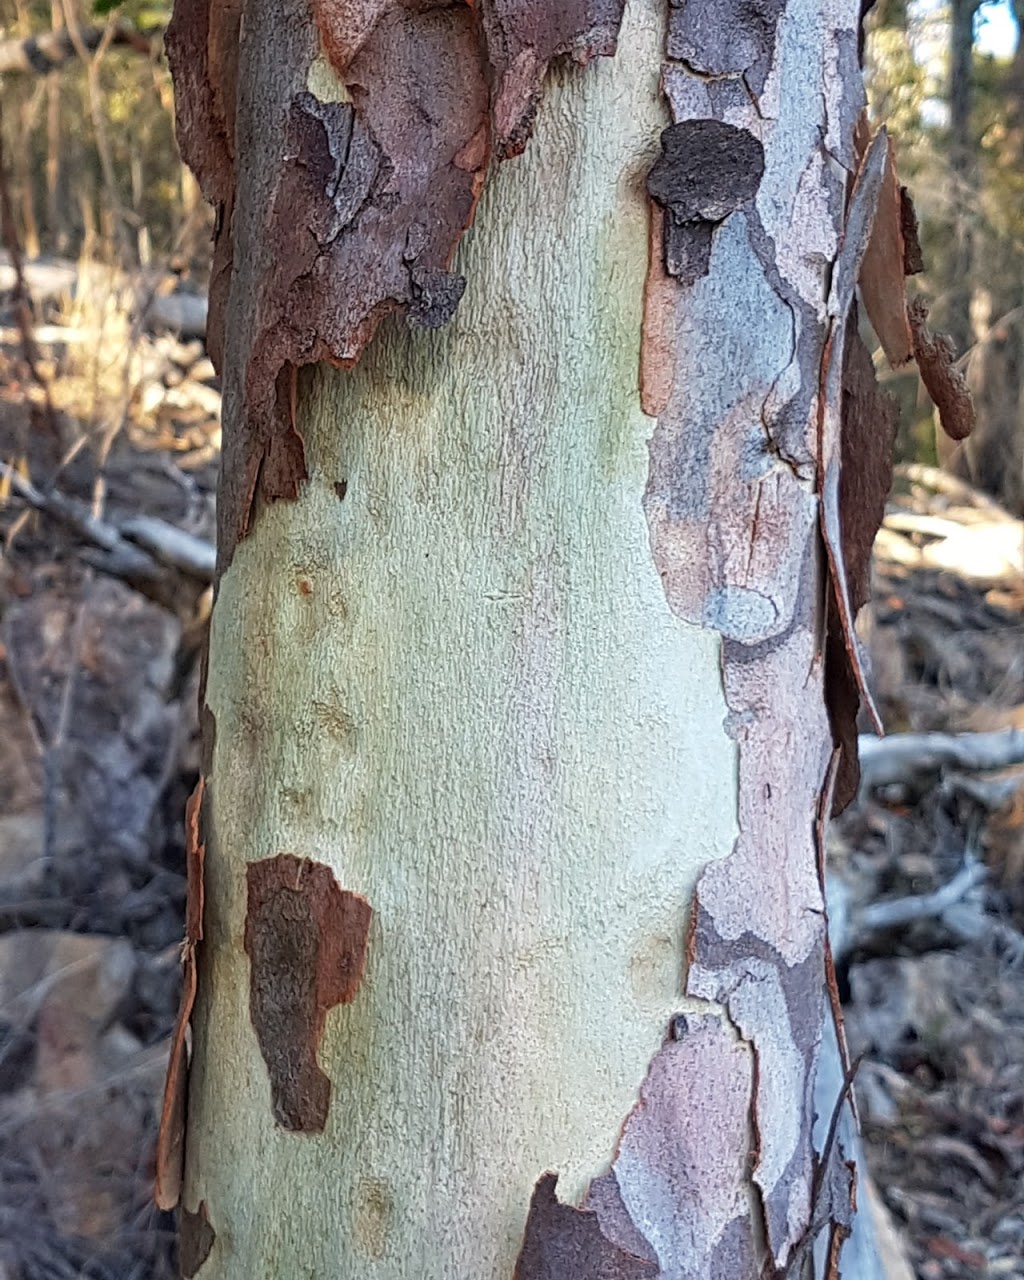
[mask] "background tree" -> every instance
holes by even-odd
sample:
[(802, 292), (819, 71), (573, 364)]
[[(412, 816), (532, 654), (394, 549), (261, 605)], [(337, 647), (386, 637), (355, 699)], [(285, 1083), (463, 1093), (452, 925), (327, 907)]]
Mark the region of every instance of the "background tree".
[(153, 257), (164, 261), (185, 249), (194, 250), (188, 220), (195, 203), (182, 198), (182, 178), (173, 143), (173, 107), (169, 75), (163, 62), (160, 36), (170, 10), (158, 0), (134, 0), (122, 5), (64, 0), (6, 0), (0, 7), (0, 74), (3, 78), (4, 126), (22, 240), (29, 255), (83, 252), (127, 266), (147, 265)]
[[(872, 110), (899, 141), (901, 174), (914, 191), (927, 270), (921, 278), (921, 290), (933, 299), (936, 322), (953, 335), (975, 400), (978, 425), (970, 440), (955, 446), (938, 438), (938, 454), (947, 467), (995, 495), (1014, 511), (1024, 510), (1024, 413), (1020, 393), (1024, 354), (1024, 224), (1021, 219), (1024, 193), (1017, 110), (1020, 42), (1002, 58), (978, 51), (980, 25), (1000, 6), (958, 0), (949, 6), (883, 6), (872, 13), (869, 49)], [(899, 446), (902, 456), (930, 460), (935, 436), (928, 405), (918, 401), (917, 381), (910, 374), (900, 386), (906, 437)]]

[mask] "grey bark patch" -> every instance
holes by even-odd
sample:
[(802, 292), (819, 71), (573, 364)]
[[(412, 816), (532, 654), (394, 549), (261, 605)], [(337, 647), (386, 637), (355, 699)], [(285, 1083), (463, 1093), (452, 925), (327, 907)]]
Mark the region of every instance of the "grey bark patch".
[(762, 91), (773, 60), (778, 22), (787, 0), (671, 0), (667, 49), (669, 57), (683, 61), (701, 73), (714, 76), (746, 75), (755, 95)]
[(179, 1235), (179, 1263), (182, 1276), (187, 1280), (192, 1280), (197, 1274), (210, 1255), (216, 1238), (216, 1233), (210, 1224), (205, 1200), (201, 1201), (195, 1213), (182, 1207), (180, 1214)]
[(636, 1104), (623, 1126), (613, 1164), (614, 1185), (602, 1176), (593, 1186), (586, 1202), (595, 1204), (604, 1232), (621, 1244), (640, 1236), (658, 1260), (658, 1275), (679, 1280), (732, 1280), (757, 1274), (756, 1249), (746, 1194), (750, 1147), (748, 1124), (754, 1059), (722, 1017), (698, 1014), (687, 1016), (685, 1030), (675, 1027), (677, 1038), (668, 1038), (651, 1061)]
[(683, 284), (691, 285), (709, 273), (714, 224), (707, 222), (689, 222), (680, 224), (669, 218), (665, 238), (664, 261), (666, 271)]
[[(769, 940), (748, 932), (736, 938), (724, 937), (699, 897), (695, 904), (689, 948), (693, 960), (687, 982), (687, 994), (723, 1003), (735, 1025), (752, 1047), (758, 1062), (753, 1117), (760, 1140), (760, 1155), (753, 1176), (761, 1191), (768, 1240), (773, 1255), (779, 1260), (793, 1244), (792, 1215), (798, 1197), (810, 1199), (813, 1177), (812, 1152), (800, 1141), (788, 1151), (784, 1166), (778, 1167), (779, 1134), (771, 1125), (772, 1083), (785, 1079), (795, 1095), (789, 1103), (800, 1107), (799, 1133), (809, 1133), (813, 1122), (813, 1078), (821, 1031), (824, 984), (824, 930), (804, 960), (789, 965)], [(773, 1011), (786, 1019), (769, 1030), (760, 1012), (771, 984), (784, 1002)], [(766, 1181), (764, 1170), (774, 1166), (776, 1176)]]
[(467, 285), (465, 278), (445, 271), (414, 268), (411, 272), (412, 298), (407, 315), (407, 322), (414, 328), (440, 329), (451, 319)]
[(854, 162), (854, 139), (858, 121), (866, 107), (866, 97), (863, 82), (857, 32), (850, 30), (837, 30), (835, 34), (838, 58), (835, 73), (843, 87), (839, 105), (839, 123), (838, 136), (835, 140), (836, 156), (845, 167), (850, 167)]
[(624, 1203), (616, 1174), (614, 1169), (594, 1180), (588, 1189), (583, 1207), (596, 1213), (603, 1233), (610, 1240), (628, 1253), (657, 1265), (658, 1259), (657, 1254), (632, 1220)]
[(664, 242), (666, 271), (685, 284), (693, 284), (708, 273), (714, 227), (756, 196), (764, 171), (763, 145), (748, 131), (713, 119), (681, 121), (668, 127), (661, 135), (662, 152), (650, 170), (646, 184), (649, 194), (667, 213)]

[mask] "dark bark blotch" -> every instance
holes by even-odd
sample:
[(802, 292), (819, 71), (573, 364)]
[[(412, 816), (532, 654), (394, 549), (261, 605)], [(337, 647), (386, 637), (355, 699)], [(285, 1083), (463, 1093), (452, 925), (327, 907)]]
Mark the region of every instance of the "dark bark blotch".
[(561, 1203), (556, 1196), (557, 1173), (547, 1172), (538, 1179), (532, 1196), (523, 1244), (514, 1270), (514, 1280), (654, 1280), (660, 1274), (658, 1264), (637, 1256), (613, 1243), (603, 1232), (597, 1212)]
[(341, 888), (327, 865), (285, 854), (247, 865), (248, 902), (244, 945), (250, 960), (250, 1016), (270, 1078), (273, 1115), (282, 1128), (298, 1132), (322, 1132), (330, 1106), (331, 1083), (318, 1064), (317, 1055), (328, 1009), (354, 1000), (365, 966), (371, 909), (364, 897)]
[(646, 183), (650, 196), (667, 212), (664, 241), (666, 271), (685, 284), (693, 284), (709, 272), (713, 229), (756, 196), (764, 171), (763, 145), (749, 131), (712, 119), (680, 121), (664, 130), (661, 137), (662, 152), (652, 167)]
[(201, 1201), (196, 1212), (192, 1212), (183, 1207), (180, 1212), (179, 1231), (179, 1264), (181, 1273), (185, 1280), (192, 1280), (207, 1260), (211, 1252), (216, 1239), (216, 1233), (210, 1224), (205, 1200)]

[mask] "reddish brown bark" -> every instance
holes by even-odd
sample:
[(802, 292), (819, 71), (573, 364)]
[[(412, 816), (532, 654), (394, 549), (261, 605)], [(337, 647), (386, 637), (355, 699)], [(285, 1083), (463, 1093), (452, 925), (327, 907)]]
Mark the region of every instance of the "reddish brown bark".
[(330, 869), (322, 863), (285, 854), (249, 863), (247, 869), (248, 899), (244, 943), (250, 962), (250, 1016), (270, 1078), (272, 1111), (279, 1125), (292, 1131), (321, 1132), (327, 1121), (332, 1085), (316, 1059), (327, 1013), (333, 1006), (354, 1000), (365, 968), (371, 909), (364, 897), (340, 888)]
[[(528, 142), (546, 68), (555, 57), (568, 55), (580, 62), (614, 52), (623, 0), (579, 0), (555, 6), (524, 0), (493, 0), (474, 6), (425, 7), (386, 0), (291, 0), (274, 13), (246, 12), (249, 31), (273, 22), (272, 62), (238, 66), (238, 0), (178, 0), (166, 43), (177, 86), (180, 149), (219, 212), (210, 306), (209, 343), (216, 364), (225, 366), (225, 457), (219, 519), (220, 564), (226, 564), (260, 504), (295, 497), (307, 474), (303, 443), (295, 422), (296, 369), (317, 361), (354, 363), (386, 314), (401, 310), (410, 324), (436, 328), (451, 319), (466, 282), (449, 271), (455, 248), (473, 217), (493, 149), (501, 157), (518, 154)], [(307, 88), (308, 69), (321, 48), (343, 87), (336, 102), (320, 102)], [(235, 138), (244, 139), (244, 163), (235, 171)]]

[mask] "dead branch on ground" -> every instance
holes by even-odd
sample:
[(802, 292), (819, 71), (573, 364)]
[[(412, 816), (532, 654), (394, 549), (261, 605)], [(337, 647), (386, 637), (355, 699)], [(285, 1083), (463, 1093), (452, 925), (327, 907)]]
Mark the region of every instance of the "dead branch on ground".
[(56, 490), (42, 492), (7, 464), (0, 462), (0, 475), (17, 495), (34, 509), (61, 524), (75, 534), (91, 549), (83, 552), (83, 559), (102, 572), (120, 579), (160, 605), (179, 615), (182, 609), (182, 575), (204, 588), (213, 581), (215, 551), (211, 545), (156, 517), (136, 516), (125, 520), (120, 527), (97, 518), (72, 499)]
[(859, 741), (862, 793), (893, 784), (918, 783), (952, 768), (965, 771), (988, 772), (1024, 763), (1024, 730), (1010, 729), (997, 731), (959, 734), (947, 733), (896, 734), (883, 738), (863, 734)]

